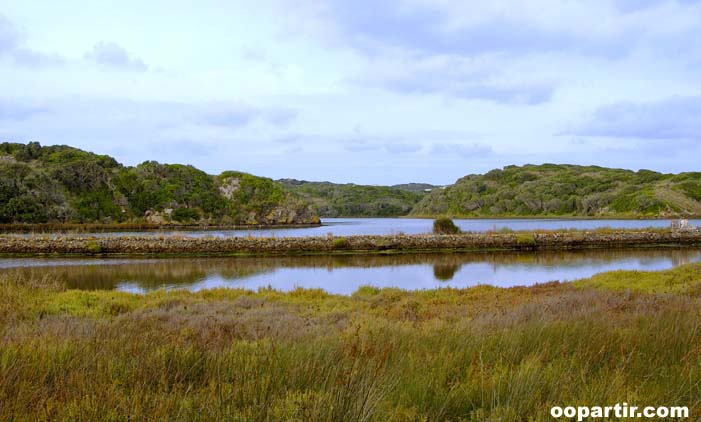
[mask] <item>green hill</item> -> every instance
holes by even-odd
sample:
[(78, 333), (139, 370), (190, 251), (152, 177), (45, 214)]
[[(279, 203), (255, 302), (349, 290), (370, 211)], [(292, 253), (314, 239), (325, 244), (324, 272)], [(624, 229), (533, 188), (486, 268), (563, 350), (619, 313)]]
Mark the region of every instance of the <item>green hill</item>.
[(413, 216), (430, 216), (442, 214), (467, 217), (554, 216), (621, 217), (672, 217), (701, 215), (701, 173), (663, 174), (648, 170), (634, 171), (591, 166), (543, 164), (539, 165), (509, 166), (491, 171), (483, 175), (469, 175), (460, 179), (454, 184), (445, 188), (434, 189), (411, 210)]
[(91, 153), (67, 146), (42, 146), (35, 142), (27, 144), (0, 143), (0, 223), (99, 223), (144, 222), (157, 224), (180, 223), (204, 223), (230, 225), (247, 224), (303, 224), (318, 223), (318, 218), (308, 204), (270, 179), (239, 172), (225, 172), (217, 176), (212, 176), (189, 165), (169, 164), (148, 161), (134, 167), (124, 166), (111, 157)]
[(319, 222), (318, 217), (377, 217), (449, 215), (463, 217), (577, 216), (588, 217), (668, 217), (701, 216), (701, 173), (664, 174), (646, 170), (634, 171), (591, 166), (545, 164), (541, 165), (509, 166), (480, 175), (476, 174), (465, 176), (452, 185), (443, 187), (417, 183), (389, 186), (342, 184), (284, 179), (277, 181), (230, 170), (214, 177), (192, 166), (148, 161), (133, 167), (121, 165), (112, 157), (95, 154), (67, 146), (43, 146), (36, 144), (1, 143), (0, 148), (0, 223), (109, 223), (194, 224), (239, 225), (250, 224), (307, 224)]
[(426, 194), (425, 189), (430, 189), (432, 185), (418, 184), (397, 185), (396, 187), (347, 184), (338, 184), (327, 182), (311, 182), (292, 179), (277, 180), (287, 189), (299, 195), (311, 203), (317, 213), (323, 217), (391, 217), (407, 215), (413, 208)]

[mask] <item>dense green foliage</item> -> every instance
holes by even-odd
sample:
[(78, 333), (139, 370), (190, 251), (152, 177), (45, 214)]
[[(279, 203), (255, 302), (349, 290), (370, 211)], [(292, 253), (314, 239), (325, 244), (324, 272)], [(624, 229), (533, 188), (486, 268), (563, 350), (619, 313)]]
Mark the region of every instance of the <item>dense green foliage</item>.
[(647, 170), (635, 171), (589, 166), (543, 164), (545, 165), (507, 166), (500, 170), (493, 170), (483, 175), (467, 175), (445, 189), (435, 189), (422, 200), (412, 211), (413, 215), (429, 215), (446, 214), (456, 216), (625, 216), (638, 217), (701, 215), (701, 173), (663, 174)]
[[(178, 222), (183, 223), (206, 222), (216, 224), (266, 224), (311, 223), (316, 218), (306, 204), (271, 180), (237, 172), (225, 172), (218, 176), (211, 176), (189, 165), (169, 164), (148, 161), (134, 167), (123, 166), (111, 157), (87, 152), (67, 146), (41, 146), (37, 143), (22, 144), (4, 143), (0, 145), (0, 223), (45, 223), (49, 222), (78, 223), (108, 223), (141, 221), (145, 219), (158, 223)], [(222, 188), (223, 183), (233, 184), (229, 192)]]
[[(161, 290), (143, 295), (109, 291), (68, 291), (60, 281), (0, 276), (0, 420), (68, 420), (397, 421), (550, 421), (551, 406), (608, 405), (625, 402), (632, 406), (689, 406), (689, 421), (701, 418), (701, 356), (701, 266), (694, 264), (659, 273), (615, 272), (573, 284), (554, 283), (505, 289), (486, 286), (470, 288), (409, 291), (363, 287), (351, 296), (331, 295), (319, 290), (296, 290), (285, 294), (265, 288), (256, 292), (237, 289), (206, 290), (194, 293), (183, 290)], [(656, 290), (672, 281), (673, 288)], [(634, 285), (632, 292), (617, 286)]]
[(402, 216), (408, 214), (412, 209), (425, 195), (424, 189), (429, 185), (401, 185), (401, 187), (376, 186), (349, 184), (338, 184), (327, 182), (312, 182), (289, 179), (278, 180), (289, 190), (298, 194), (312, 204), (319, 215), (323, 217), (385, 217)]
[(316, 215), (327, 217), (389, 217), (409, 215), (422, 216), (450, 215), (463, 217), (520, 216), (656, 217), (701, 216), (701, 173), (664, 174), (646, 170), (635, 171), (589, 166), (545, 164), (541, 165), (509, 166), (480, 175), (467, 175), (446, 188), (418, 183), (390, 186), (374, 186), (284, 179), (279, 181), (231, 171), (213, 177), (189, 165), (169, 164), (148, 161), (134, 167), (123, 166), (111, 157), (87, 152), (67, 146), (42, 146), (37, 143), (21, 144), (3, 142), (0, 146), (0, 223), (109, 223), (149, 221), (158, 223), (177, 222), (204, 222), (218, 224), (268, 224), (311, 223), (319, 220)]
[(434, 220), (433, 225), (433, 234), (456, 234), (460, 232), (460, 230), (449, 217), (441, 216)]

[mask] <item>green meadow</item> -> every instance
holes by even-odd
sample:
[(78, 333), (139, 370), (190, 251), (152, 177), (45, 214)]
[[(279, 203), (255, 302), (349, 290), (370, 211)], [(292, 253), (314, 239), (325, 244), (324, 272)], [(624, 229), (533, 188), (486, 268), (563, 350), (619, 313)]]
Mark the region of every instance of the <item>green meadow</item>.
[(603, 406), (621, 403), (644, 406), (689, 406), (692, 420), (701, 416), (701, 265), (693, 264), (662, 272), (615, 271), (572, 283), (554, 283), (506, 289), (484, 286), (471, 288), (409, 291), (363, 287), (350, 296), (331, 295), (319, 290), (296, 290), (288, 293), (266, 290), (159, 291), (142, 295), (116, 292), (67, 290), (62, 283), (51, 279), (0, 278), (0, 421), (125, 421), (129, 420), (326, 421), (548, 421), (550, 406)]

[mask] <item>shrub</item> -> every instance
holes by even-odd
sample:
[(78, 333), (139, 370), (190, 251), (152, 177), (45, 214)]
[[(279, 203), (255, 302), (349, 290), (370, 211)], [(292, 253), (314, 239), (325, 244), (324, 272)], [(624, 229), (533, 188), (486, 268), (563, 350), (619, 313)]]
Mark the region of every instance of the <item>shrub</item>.
[(433, 224), (433, 234), (456, 234), (460, 232), (460, 229), (454, 224), (453, 220), (448, 217), (438, 217)]
[(533, 233), (518, 233), (516, 237), (519, 245), (530, 246), (535, 246), (537, 242)]
[(180, 222), (189, 222), (193, 220), (198, 220), (200, 216), (198, 210), (191, 208), (182, 207), (174, 210), (171, 216), (173, 220)]
[(96, 241), (92, 240), (87, 242), (87, 251), (92, 254), (97, 254), (102, 252), (102, 248), (100, 244)]
[(347, 238), (343, 237), (338, 237), (340, 238), (337, 238), (332, 241), (332, 245), (334, 249), (344, 249), (348, 247), (349, 247), (349, 242)]

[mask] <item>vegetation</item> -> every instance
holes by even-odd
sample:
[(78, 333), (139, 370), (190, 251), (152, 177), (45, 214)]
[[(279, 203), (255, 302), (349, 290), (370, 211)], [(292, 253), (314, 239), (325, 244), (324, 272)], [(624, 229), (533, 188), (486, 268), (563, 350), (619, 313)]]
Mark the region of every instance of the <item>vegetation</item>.
[(28, 144), (0, 143), (0, 224), (25, 223), (104, 223), (143, 222), (165, 224), (170, 222), (220, 224), (270, 224), (311, 223), (319, 221), (306, 203), (271, 180), (239, 172), (225, 172), (218, 176), (212, 176), (191, 166), (148, 161), (134, 167), (123, 166), (109, 156), (98, 155), (67, 146), (42, 146), (34, 142)]
[(460, 233), (460, 230), (449, 217), (442, 216), (433, 221), (433, 234), (455, 234)]
[(509, 166), (480, 175), (467, 175), (445, 189), (435, 189), (413, 208), (412, 214), (424, 216), (445, 214), (464, 217), (517, 216), (662, 217), (667, 216), (701, 216), (701, 173), (663, 174), (647, 170), (635, 171), (588, 166), (544, 164), (545, 165)]
[(337, 184), (326, 182), (312, 182), (289, 179), (278, 180), (289, 190), (298, 194), (313, 205), (316, 212), (322, 217), (393, 217), (407, 215), (413, 208), (426, 194), (425, 189), (431, 189), (431, 185), (423, 184), (415, 184), (399, 185), (395, 187), (383, 186), (373, 186), (350, 184)]
[(148, 161), (133, 167), (123, 166), (111, 157), (91, 153), (67, 146), (42, 146), (34, 142), (28, 144), (0, 143), (0, 224), (25, 223), (149, 223), (166, 224), (170, 222), (231, 225), (240, 224), (281, 224), (318, 222), (318, 217), (377, 217), (450, 215), (456, 217), (572, 216), (597, 217), (650, 217), (701, 216), (701, 173), (663, 174), (647, 170), (634, 171), (588, 166), (546, 164), (542, 165), (509, 166), (480, 175), (467, 175), (446, 188), (418, 183), (390, 186), (373, 186), (302, 181), (291, 179), (277, 181), (230, 170), (214, 177), (191, 166)]
[[(0, 420), (357, 420), (548, 421), (550, 406), (610, 404), (690, 406), (690, 420), (701, 418), (701, 357), (698, 346), (701, 342), (701, 265), (695, 264), (660, 273), (615, 272), (571, 284), (558, 283), (507, 289), (488, 287), (415, 291), (362, 287), (352, 297), (331, 295), (319, 290), (295, 290), (287, 294), (269, 290), (159, 291), (143, 295), (104, 291), (71, 291), (53, 279), (0, 277)], [(645, 286), (663, 284), (670, 279), (676, 287), (660, 293)]]

